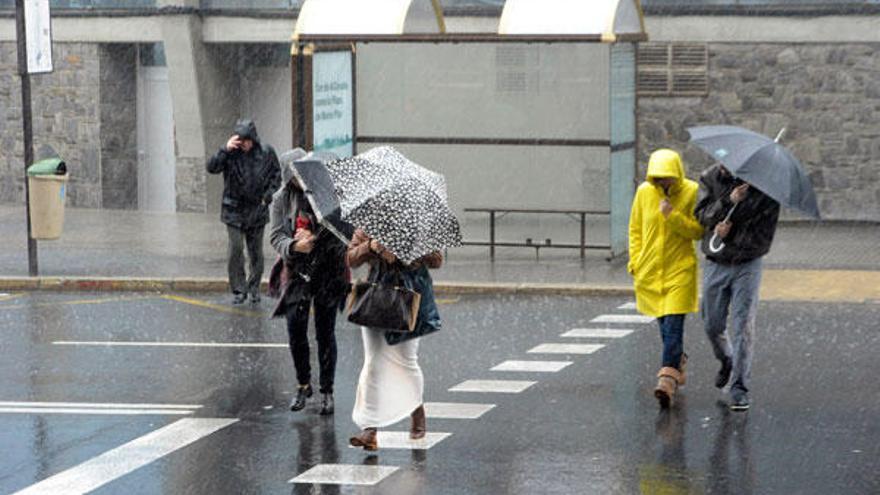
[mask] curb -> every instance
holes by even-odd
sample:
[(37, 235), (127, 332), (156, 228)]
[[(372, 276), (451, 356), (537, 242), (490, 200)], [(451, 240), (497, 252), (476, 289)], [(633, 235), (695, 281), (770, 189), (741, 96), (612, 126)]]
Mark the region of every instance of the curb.
[[(228, 283), (226, 279), (216, 278), (124, 278), (102, 277), (0, 277), (0, 291), (121, 292), (228, 292)], [(509, 283), (455, 282), (435, 282), (434, 287), (436, 293), (446, 295), (477, 295), (484, 294), (593, 296), (597, 295), (630, 296), (634, 293), (632, 287), (583, 284)], [(264, 281), (261, 288), (265, 291), (268, 282)]]

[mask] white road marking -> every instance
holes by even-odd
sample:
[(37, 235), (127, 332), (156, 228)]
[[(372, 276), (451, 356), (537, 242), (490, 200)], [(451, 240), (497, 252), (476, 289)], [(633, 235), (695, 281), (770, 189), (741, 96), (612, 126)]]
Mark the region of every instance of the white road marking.
[(413, 440), (409, 438), (409, 431), (389, 431), (379, 430), (377, 436), (377, 441), (380, 450), (391, 449), (418, 450), (425, 450), (429, 449), (450, 436), (452, 433), (436, 432), (427, 432), (424, 438), (417, 440)]
[(187, 410), (153, 409), (111, 409), (77, 408), (8, 408), (0, 407), (0, 414), (61, 414), (84, 415), (191, 415), (195, 411)]
[(625, 337), (631, 334), (634, 330), (622, 329), (611, 329), (589, 328), (576, 328), (560, 335), (561, 337), (580, 338), (620, 338)]
[(319, 464), (287, 482), (290, 483), (353, 485), (369, 486), (377, 484), (398, 470), (400, 467), (390, 466), (379, 466), (332, 464)]
[(230, 342), (165, 342), (143, 341), (53, 341), (53, 345), (85, 346), (126, 347), (191, 347), (214, 348), (289, 348), (288, 343), (250, 343), (244, 342), (240, 343)]
[(636, 310), (637, 308), (636, 303), (634, 302), (629, 302), (618, 306), (617, 310), (618, 309), (623, 310)]
[(451, 403), (429, 402), (424, 404), (427, 418), (448, 419), (477, 419), (496, 406), (493, 404), (459, 403)]
[(502, 393), (520, 393), (538, 382), (532, 381), (496, 380), (467, 380), (449, 389), (450, 392), (479, 392)]
[(649, 316), (639, 315), (606, 314), (608, 315), (601, 315), (591, 320), (591, 323), (636, 323), (645, 324), (654, 322), (655, 318)]
[(535, 372), (557, 372), (572, 364), (570, 361), (520, 361), (510, 360), (501, 363), (492, 368), (491, 371)]
[(14, 495), (45, 495), (80, 494), (92, 491), (112, 481), (232, 424), (236, 423), (239, 419), (209, 418), (186, 418), (175, 422), (138, 438), (69, 469), (19, 491)]
[(536, 353), (557, 354), (591, 354), (603, 348), (605, 346), (601, 344), (556, 344), (549, 343), (539, 345), (526, 352), (534, 354)]
[(140, 409), (149, 408), (172, 409), (199, 409), (204, 406), (198, 405), (174, 404), (131, 403), (92, 403), (70, 402), (6, 402), (0, 401), (0, 407), (49, 407), (58, 408), (63, 407), (84, 408), (107, 409)]

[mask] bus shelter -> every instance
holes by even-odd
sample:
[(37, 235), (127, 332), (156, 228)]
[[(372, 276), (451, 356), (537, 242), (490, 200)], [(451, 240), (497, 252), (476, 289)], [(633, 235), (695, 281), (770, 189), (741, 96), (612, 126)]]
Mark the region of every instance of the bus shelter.
[[(496, 246), (575, 247), (607, 250), (612, 257), (626, 251), (629, 210), (636, 184), (636, 43), (647, 39), (639, 0), (594, 0), (586, 3), (563, 0), (507, 0), (494, 33), (449, 33), (437, 0), (306, 0), (300, 12), (292, 42), (293, 144), (348, 157), (364, 148), (387, 144), (446, 176), (451, 200), (469, 215), (488, 213), (490, 240), (473, 243)], [(520, 215), (535, 239), (512, 243), (496, 241), (496, 222), (503, 215)], [(608, 228), (599, 238), (587, 239), (586, 224)], [(580, 217), (580, 230), (562, 215)], [(603, 216), (600, 221), (584, 220), (591, 216)]]

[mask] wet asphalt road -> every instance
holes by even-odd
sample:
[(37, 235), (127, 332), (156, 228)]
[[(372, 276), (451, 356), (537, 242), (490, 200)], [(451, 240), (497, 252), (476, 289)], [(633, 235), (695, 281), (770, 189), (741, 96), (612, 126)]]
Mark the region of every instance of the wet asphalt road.
[[(347, 437), (357, 430), (349, 418), (362, 356), (359, 331), (347, 323), (338, 325), (339, 359), (336, 387), (337, 415), (318, 417), (314, 406), (294, 414), (286, 409), (294, 389), (294, 375), (287, 348), (76, 346), (55, 341), (244, 342), (286, 343), (283, 320), (267, 321), (268, 300), (259, 311), (229, 308), (225, 296), (189, 295), (177, 300), (153, 294), (36, 294), (0, 299), (0, 353), (0, 403), (28, 402), (170, 404), (199, 406), (188, 418), (235, 418), (236, 422), (102, 485), (93, 494), (355, 493), (422, 494), (643, 493), (809, 494), (880, 493), (880, 382), (876, 379), (880, 336), (880, 304), (761, 303), (753, 387), (753, 409), (747, 413), (729, 413), (711, 383), (717, 368), (695, 315), (687, 320), (686, 349), (690, 355), (688, 384), (670, 412), (660, 412), (651, 393), (661, 351), (656, 324), (608, 324), (637, 331), (620, 339), (561, 338), (571, 328), (606, 327), (588, 322), (601, 314), (632, 314), (619, 308), (625, 298), (468, 297), (442, 301), (445, 330), (422, 341), (420, 359), (426, 378), (425, 401), (485, 403), (497, 406), (478, 419), (428, 419), (429, 431), (452, 434), (428, 450), (381, 450), (373, 456), (347, 446)], [(0, 406), (0, 454), (0, 493), (13, 493), (182, 419), (168, 414), (126, 415), (8, 411)], [(399, 466), (399, 470), (373, 487), (296, 484), (288, 482), (317, 464)], [(452, 392), (448, 389), (468, 379), (534, 380), (539, 383), (519, 394)], [(566, 360), (574, 363), (557, 373), (489, 371), (504, 360)], [(528, 350), (541, 343), (604, 343), (605, 347), (590, 355), (528, 354)]]

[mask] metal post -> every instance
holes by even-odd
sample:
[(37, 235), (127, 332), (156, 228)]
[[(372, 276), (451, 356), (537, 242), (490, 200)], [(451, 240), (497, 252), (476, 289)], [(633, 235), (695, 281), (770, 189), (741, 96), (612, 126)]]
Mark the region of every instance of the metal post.
[(495, 211), (489, 211), (490, 219), (490, 260), (494, 262), (495, 256)]
[(25, 187), (25, 197), (27, 222), (28, 254), (28, 261), (29, 275), (33, 277), (38, 276), (38, 257), (37, 244), (31, 233), (31, 222), (29, 196), (30, 197), (29, 185), (26, 170), (33, 162), (33, 140), (31, 94), (30, 79), (28, 70), (25, 20), (24, 13), (24, 0), (16, 0), (16, 34), (18, 53), (18, 67), (21, 83), (23, 134), (24, 139)]
[(586, 247), (585, 249), (586, 242), (585, 225), (586, 213), (580, 213), (580, 256), (581, 260), (585, 260), (585, 253)]

